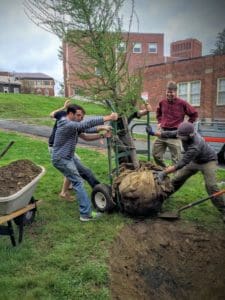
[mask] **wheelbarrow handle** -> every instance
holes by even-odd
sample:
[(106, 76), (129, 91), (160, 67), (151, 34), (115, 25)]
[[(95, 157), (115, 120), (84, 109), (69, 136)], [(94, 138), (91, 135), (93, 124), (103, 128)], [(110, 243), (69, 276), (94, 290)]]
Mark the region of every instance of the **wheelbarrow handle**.
[(14, 141), (11, 141), (6, 147), (0, 154), (0, 158), (2, 158), (9, 149), (14, 143)]
[(225, 193), (225, 189), (222, 190), (217, 192), (216, 192), (211, 195), (208, 196), (208, 197), (198, 200), (187, 205), (182, 207), (179, 210), (178, 208), (178, 212), (180, 212), (184, 210), (199, 204), (203, 202), (212, 198), (218, 197), (219, 196)]

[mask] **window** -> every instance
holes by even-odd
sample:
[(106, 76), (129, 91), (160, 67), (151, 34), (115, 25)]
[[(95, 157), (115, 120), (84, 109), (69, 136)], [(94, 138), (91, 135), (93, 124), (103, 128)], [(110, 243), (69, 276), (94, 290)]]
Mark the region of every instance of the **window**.
[(49, 80), (44, 80), (44, 85), (46, 86), (50, 86), (51, 85)]
[(225, 78), (218, 78), (217, 83), (217, 105), (225, 105)]
[(4, 86), (3, 89), (4, 94), (5, 93), (9, 93), (9, 87)]
[(19, 88), (18, 87), (14, 87), (14, 92), (15, 94), (19, 93)]
[(157, 53), (157, 43), (149, 43), (148, 46), (148, 52), (151, 53)]
[(142, 44), (140, 43), (134, 43), (133, 46), (133, 53), (141, 53), (142, 51)]
[(120, 52), (125, 52), (126, 50), (126, 46), (125, 42), (122, 42), (118, 45), (117, 50)]
[(195, 106), (200, 106), (200, 96), (201, 86), (200, 81), (194, 81), (190, 82), (180, 83), (178, 85), (178, 95), (179, 97), (184, 99), (192, 105)]
[(42, 81), (41, 80), (37, 80), (36, 82), (36, 86), (41, 86), (42, 85)]

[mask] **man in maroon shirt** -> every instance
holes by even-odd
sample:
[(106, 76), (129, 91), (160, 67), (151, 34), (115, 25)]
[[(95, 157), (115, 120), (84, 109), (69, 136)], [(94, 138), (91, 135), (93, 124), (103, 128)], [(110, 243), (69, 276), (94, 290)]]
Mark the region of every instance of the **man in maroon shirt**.
[[(192, 123), (196, 121), (198, 114), (196, 110), (186, 101), (177, 97), (177, 86), (175, 82), (171, 81), (167, 84), (166, 97), (167, 98), (160, 101), (156, 111), (156, 116), (158, 123), (158, 128), (162, 131), (170, 131), (177, 130), (178, 126), (184, 121), (185, 116), (189, 117), (188, 121)], [(163, 167), (166, 167), (163, 157), (165, 153), (167, 148), (168, 148), (171, 154), (171, 158), (174, 165), (177, 163), (181, 156), (181, 143), (179, 139), (175, 138), (164, 138), (158, 137), (155, 141), (153, 145), (153, 150), (152, 152), (155, 163)]]

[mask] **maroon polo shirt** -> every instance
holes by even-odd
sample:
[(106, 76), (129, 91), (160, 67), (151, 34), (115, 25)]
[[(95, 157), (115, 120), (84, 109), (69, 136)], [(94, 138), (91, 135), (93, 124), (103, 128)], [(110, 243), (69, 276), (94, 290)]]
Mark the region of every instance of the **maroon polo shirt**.
[(156, 114), (157, 121), (161, 124), (161, 128), (168, 129), (166, 130), (171, 129), (176, 130), (180, 123), (184, 121), (185, 116), (189, 117), (188, 121), (193, 123), (197, 120), (198, 114), (194, 107), (191, 106), (188, 102), (184, 100), (179, 98), (175, 98), (172, 102), (170, 102), (166, 99), (164, 99), (159, 102), (159, 106), (157, 107)]

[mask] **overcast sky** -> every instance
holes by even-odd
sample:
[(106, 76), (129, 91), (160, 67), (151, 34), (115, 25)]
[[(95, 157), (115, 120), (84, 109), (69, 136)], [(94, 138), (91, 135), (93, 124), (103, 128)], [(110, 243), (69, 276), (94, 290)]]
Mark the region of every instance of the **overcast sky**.
[[(165, 51), (165, 55), (169, 55), (169, 46), (171, 42), (182, 39), (191, 38), (198, 38), (203, 44), (203, 55), (210, 54), (210, 50), (214, 47), (217, 34), (225, 28), (225, 1), (219, 0), (210, 1), (208, 0), (136, 0), (135, 10), (138, 16), (138, 21), (134, 18), (132, 30), (136, 32), (164, 33)], [(0, 26), (1, 30), (0, 37), (0, 70), (20, 72), (40, 72), (48, 74), (58, 81), (63, 81), (62, 63), (58, 58), (58, 51), (61, 44), (60, 40), (55, 36), (38, 27), (30, 21), (24, 13), (22, 4), (24, 0), (0, 0)], [(124, 9), (124, 24), (128, 21), (130, 10), (129, 0)]]

